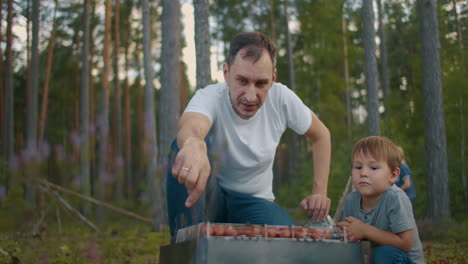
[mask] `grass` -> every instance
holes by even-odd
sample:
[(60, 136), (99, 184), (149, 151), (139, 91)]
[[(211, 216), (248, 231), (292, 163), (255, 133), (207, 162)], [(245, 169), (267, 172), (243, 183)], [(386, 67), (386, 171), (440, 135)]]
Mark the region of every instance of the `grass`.
[[(159, 263), (159, 246), (169, 244), (169, 236), (168, 231), (157, 233), (151, 231), (148, 224), (117, 216), (111, 218), (120, 220), (108, 221), (98, 226), (103, 231), (104, 235), (100, 236), (80, 221), (72, 218), (64, 219), (61, 229), (56, 220), (47, 219), (48, 226), (42, 226), (41, 236), (25, 236), (24, 234), (30, 234), (31, 224), (27, 225), (26, 221), (6, 224), (5, 217), (0, 223), (0, 246), (0, 263), (36, 263), (40, 264), (55, 263), (63, 264), (86, 263)], [(418, 223), (421, 237), (424, 247), (426, 263), (431, 264), (458, 263), (463, 264), (468, 262), (468, 235), (467, 220), (463, 223), (451, 224), (434, 229), (430, 224), (422, 222)], [(9, 231), (3, 227), (9, 227)]]
[(80, 224), (64, 228), (60, 234), (56, 226), (52, 227), (44, 232), (41, 237), (23, 237), (19, 234), (4, 234), (0, 236), (0, 248), (4, 253), (0, 255), (0, 263), (39, 263), (43, 264), (50, 263), (147, 263), (159, 263), (159, 245), (165, 245), (169, 243), (169, 236), (168, 232), (150, 232), (150, 226), (136, 223), (123, 223), (102, 227), (104, 235), (99, 235), (95, 233), (86, 226)]

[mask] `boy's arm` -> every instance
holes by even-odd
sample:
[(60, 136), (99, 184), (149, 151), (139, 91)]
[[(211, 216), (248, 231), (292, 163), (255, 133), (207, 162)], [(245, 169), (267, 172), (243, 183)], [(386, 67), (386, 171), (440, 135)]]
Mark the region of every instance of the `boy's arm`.
[(365, 223), (354, 217), (345, 217), (346, 222), (339, 222), (337, 226), (346, 227), (349, 234), (348, 238), (352, 241), (366, 239), (380, 245), (386, 245), (395, 247), (408, 252), (412, 249), (413, 245), (413, 229), (409, 229), (409, 230), (398, 233), (394, 233), (386, 231)]

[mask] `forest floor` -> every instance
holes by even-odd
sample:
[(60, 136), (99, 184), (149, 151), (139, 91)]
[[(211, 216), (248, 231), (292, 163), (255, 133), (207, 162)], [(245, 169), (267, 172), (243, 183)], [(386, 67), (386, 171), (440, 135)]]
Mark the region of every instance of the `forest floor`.
[[(169, 231), (159, 233), (151, 232), (148, 224), (127, 220), (112, 224), (98, 225), (105, 235), (99, 235), (81, 222), (76, 220), (60, 226), (56, 223), (51, 223), (48, 227), (43, 225), (41, 235), (27, 236), (20, 232), (15, 233), (0, 231), (0, 263), (38, 263), (42, 264), (53, 263), (159, 263), (159, 246), (169, 244)], [(431, 229), (426, 224), (419, 229), (423, 240), (424, 251), (427, 264), (459, 263), (463, 264), (468, 262), (467, 222), (459, 224), (453, 224), (448, 228)]]

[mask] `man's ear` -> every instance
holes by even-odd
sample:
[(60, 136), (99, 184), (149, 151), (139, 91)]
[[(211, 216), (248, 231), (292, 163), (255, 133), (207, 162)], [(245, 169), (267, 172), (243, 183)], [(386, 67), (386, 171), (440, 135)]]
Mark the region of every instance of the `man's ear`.
[(229, 67), (227, 63), (225, 63), (227, 62), (223, 63), (223, 73), (225, 81), (227, 81), (227, 77), (229, 76), (227, 76), (229, 72)]
[(272, 78), (272, 82), (275, 82), (276, 80), (277, 74), (277, 70), (278, 69), (274, 68), (273, 77)]
[(398, 167), (392, 172), (390, 180), (391, 185), (392, 184), (394, 184), (397, 180), (400, 174), (400, 168)]

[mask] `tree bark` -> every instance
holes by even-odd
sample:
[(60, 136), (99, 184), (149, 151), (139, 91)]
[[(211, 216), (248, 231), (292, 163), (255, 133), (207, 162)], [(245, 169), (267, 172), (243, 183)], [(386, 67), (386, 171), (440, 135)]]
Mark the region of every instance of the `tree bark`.
[[(125, 140), (125, 151), (124, 149), (125, 157), (125, 184), (126, 188), (125, 191), (127, 199), (131, 199), (133, 196), (133, 186), (132, 159), (132, 142), (131, 138), (132, 134), (131, 125), (131, 115), (130, 117), (131, 109), (130, 86), (128, 77), (129, 67), (129, 60), (130, 32), (130, 28), (126, 31), (124, 48), (125, 66), (125, 72), (124, 97), (124, 108)], [(131, 24), (128, 19), (127, 24)]]
[[(29, 83), (29, 100), (27, 106), (26, 140), (26, 150), (31, 156), (31, 160), (27, 161), (28, 165), (27, 172), (28, 181), (30, 181), (34, 174), (32, 166), (35, 162), (34, 160), (38, 157), (37, 146), (37, 141), (38, 117), (37, 119), (38, 101), (39, 63), (39, 14), (40, 0), (33, 1), (32, 8), (32, 34), (31, 57), (31, 61)], [(25, 198), (29, 205), (35, 207), (35, 191), (31, 186), (27, 185), (25, 189)]]
[(46, 69), (44, 84), (44, 88), (42, 98), (39, 127), (39, 142), (43, 141), (45, 127), (47, 116), (48, 98), (51, 74), (53, 54), (56, 36), (57, 24), (57, 16), (56, 18), (58, 7), (58, 0), (55, 0), (55, 5), (53, 22), (53, 26), (51, 34), (49, 41), (48, 50)]
[[(157, 165), (158, 157), (156, 127), (154, 101), (154, 89), (152, 84), (153, 78), (153, 74), (151, 66), (151, 55), (150, 48), (151, 46), (150, 11), (148, 0), (142, 0), (143, 38), (144, 67), (145, 83), (145, 96), (144, 100), (145, 110), (145, 132), (144, 139), (145, 137), (144, 147), (146, 151), (146, 174), (153, 211), (153, 231), (162, 231), (163, 227), (164, 215), (161, 209), (163, 203), (159, 186), (157, 185), (158, 181)], [(171, 69), (177, 74), (177, 69)], [(163, 3), (163, 10), (164, 8), (164, 1)], [(162, 27), (164, 30), (164, 23)]]
[[(80, 173), (81, 175), (80, 190), (83, 195), (88, 196), (91, 194), (90, 171), (89, 135), (89, 118), (90, 114), (89, 103), (89, 77), (90, 73), (89, 54), (90, 32), (90, 21), (89, 16), (90, 4), (89, 0), (84, 0), (83, 7), (83, 31), (82, 40), (81, 63), (81, 80), (80, 87), (81, 85), (80, 100), (81, 98), (80, 107), (81, 128), (80, 135), (82, 140), (82, 144), (80, 150)], [(81, 207), (83, 214), (89, 214), (89, 207), (87, 203), (82, 203)]]
[[(111, 52), (111, 29), (112, 5), (111, 0), (105, 0), (105, 26), (103, 54), (103, 58), (104, 64), (102, 76), (102, 88), (103, 86), (102, 97), (101, 111), (98, 118), (99, 138), (98, 167), (97, 195), (100, 200), (104, 200), (104, 181), (106, 177), (108, 177), (106, 169), (109, 125), (109, 77), (111, 69), (111, 60), (110, 56)], [(102, 219), (102, 209), (97, 208), (97, 217)]]
[(170, 145), (177, 131), (177, 122), (180, 116), (180, 106), (179, 99), (181, 80), (178, 74), (180, 71), (181, 66), (180, 62), (181, 44), (180, 4), (178, 0), (171, 1), (163, 0), (162, 27), (161, 70), (161, 80), (160, 101), (159, 106), (160, 112), (159, 125), (159, 152), (165, 154), (160, 156), (161, 160), (160, 165), (166, 164), (166, 153), (169, 153)]
[[(89, 124), (89, 148), (90, 170), (90, 179), (95, 179), (97, 174), (96, 167), (97, 169), (96, 149), (97, 133), (96, 135), (97, 127), (95, 115), (95, 93), (94, 76), (91, 74), (89, 74)], [(89, 72), (92, 72), (93, 68), (94, 54), (95, 47), (93, 33), (96, 26), (96, 22), (92, 23), (95, 17), (96, 7), (96, 0), (89, 0), (91, 9), (90, 19), (89, 48)], [(90, 190), (92, 194), (92, 183), (90, 180)]]
[(209, 7), (208, 0), (193, 0), (195, 15), (195, 34), (196, 56), (196, 81), (197, 79), (196, 89), (200, 89), (206, 86), (211, 83), (211, 71), (210, 50), (211, 44), (210, 40), (209, 17)]
[(345, 86), (346, 92), (345, 91), (346, 112), (347, 135), (347, 140), (349, 144), (351, 144), (352, 136), (352, 123), (351, 90), (350, 84), (349, 67), (348, 56), (347, 34), (347, 30), (346, 21), (344, 16), (343, 14), (342, 21), (342, 33), (343, 49), (344, 63), (343, 61), (344, 67)]
[(363, 16), (363, 39), (365, 59), (365, 74), (367, 90), (367, 131), (368, 135), (380, 135), (379, 106), (378, 98), (377, 77), (378, 75), (376, 58), (375, 53), (376, 50), (375, 37), (373, 4), (372, 0), (363, 0), (362, 12)]
[[(181, 69), (180, 57), (181, 51), (181, 23), (180, 4), (179, 0), (162, 0), (163, 7), (162, 18), (162, 26), (161, 74), (161, 85), (159, 107), (160, 112), (159, 125), (159, 153), (164, 154), (159, 156), (159, 169), (164, 173), (167, 169), (167, 153), (169, 153), (170, 145), (174, 138), (177, 132), (177, 122), (180, 117), (180, 89), (182, 82), (180, 73)], [(160, 216), (157, 220), (162, 224), (166, 222), (165, 197), (165, 177), (158, 177), (158, 188), (162, 194), (159, 198), (160, 212)], [(197, 74), (199, 69), (197, 67)]]
[[(288, 67), (289, 87), (292, 91), (296, 91), (295, 75), (293, 57), (293, 51), (291, 37), (289, 27), (289, 22), (288, 3), (289, 2), (285, 1), (284, 6), (284, 12), (286, 32), (287, 55), (288, 61)], [(296, 175), (298, 174), (297, 169), (297, 161), (298, 163), (297, 154), (297, 133), (292, 130), (289, 136), (288, 152), (289, 150), (288, 175), (288, 179), (292, 180), (296, 179)]]
[(441, 223), (450, 218), (450, 209), (448, 179), (448, 171), (447, 152), (446, 133), (444, 115), (440, 57), (439, 52), (440, 48), (437, 12), (437, 0), (417, 0), (420, 24), (420, 28), (422, 53), (422, 60), (424, 111), (425, 133), (425, 141), (427, 184), (427, 195), (428, 207), (427, 216), (435, 223)]
[[(4, 160), (8, 163), (10, 168), (12, 167), (14, 155), (15, 136), (14, 131), (14, 100), (13, 77), (13, 52), (12, 48), (13, 44), (13, 35), (12, 31), (13, 23), (13, 0), (8, 0), (7, 5), (7, 18), (5, 59), (4, 76), (4, 84), (5, 94), (3, 103), (4, 107), (5, 120), (3, 130), (3, 148)], [(10, 174), (9, 182), (9, 186), (14, 185), (14, 180)]]
[[(3, 105), (4, 99), (4, 68), (3, 61), (4, 63), (3, 52), (2, 48), (0, 45), (0, 103), (2, 103)], [(3, 152), (5, 143), (3, 134), (4, 132), (4, 125), (5, 120), (4, 111), (4, 107), (0, 107), (0, 149), (1, 153), (0, 153), (2, 160), (4, 156)], [(0, 21), (3, 21), (3, 0), (0, 0)], [(2, 43), (3, 42), (2, 25), (0, 22), (0, 43)]]
[(116, 129), (116, 159), (115, 161), (116, 171), (115, 198), (120, 201), (123, 197), (123, 153), (122, 130), (122, 120), (121, 91), (121, 87), (119, 77), (119, 67), (120, 35), (120, 0), (115, 0), (114, 23), (114, 58), (113, 56), (114, 64), (114, 87), (115, 93), (114, 97), (115, 101)]
[(387, 102), (390, 91), (389, 81), (388, 74), (388, 66), (387, 51), (386, 38), (385, 29), (383, 21), (383, 17), (384, 11), (382, 5), (382, 0), (377, 0), (378, 10), (379, 37), (380, 39), (380, 66), (381, 82), (381, 86), (383, 93), (384, 99), (384, 103), (386, 115), (384, 116), (389, 117), (388, 110), (389, 110)]

